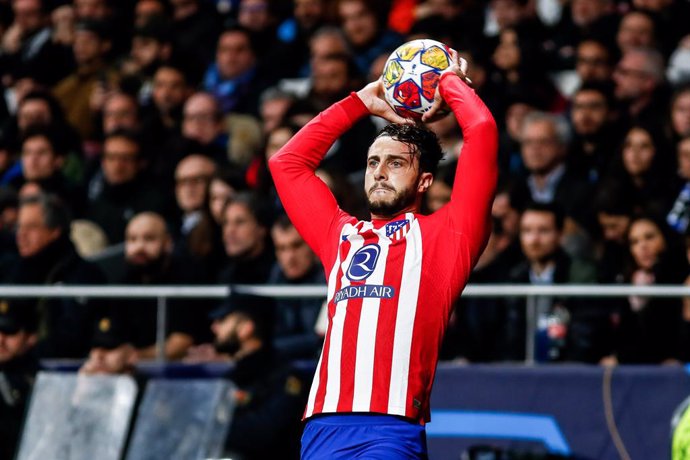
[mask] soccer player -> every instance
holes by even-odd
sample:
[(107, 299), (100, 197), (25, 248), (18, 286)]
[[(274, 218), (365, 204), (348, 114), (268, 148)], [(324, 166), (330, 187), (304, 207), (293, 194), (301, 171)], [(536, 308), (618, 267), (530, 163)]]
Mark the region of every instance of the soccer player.
[[(325, 110), (293, 137), (269, 162), (279, 195), (295, 226), (322, 261), (328, 278), (328, 329), (305, 412), (307, 421), (302, 439), (302, 459), (340, 459), (363, 458), (408, 459), (427, 458), (424, 425), (430, 419), (429, 401), (441, 344), (450, 314), (452, 302), (460, 293), (488, 238), (491, 205), (497, 178), (497, 128), (488, 109), (464, 80), (466, 64), (453, 53), (453, 64), (442, 73), (433, 108), (422, 117), (423, 123), (433, 120), (444, 102), (452, 109), (462, 130), (464, 141), (450, 203), (430, 216), (420, 215), (421, 198), (432, 182), (442, 152), (433, 133), (398, 116), (383, 99), (382, 81), (374, 82)], [(328, 187), (313, 173), (333, 142), (359, 119), (373, 114), (394, 122), (382, 131), (368, 150), (365, 188), (372, 220), (361, 222), (339, 209)]]

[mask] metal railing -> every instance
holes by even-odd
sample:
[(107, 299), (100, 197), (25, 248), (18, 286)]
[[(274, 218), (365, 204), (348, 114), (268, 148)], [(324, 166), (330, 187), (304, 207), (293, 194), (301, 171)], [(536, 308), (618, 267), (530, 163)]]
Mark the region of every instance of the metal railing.
[[(64, 298), (68, 297), (85, 298), (142, 298), (157, 299), (157, 325), (156, 338), (157, 360), (165, 361), (164, 349), (165, 341), (167, 298), (193, 298), (222, 299), (228, 296), (232, 288), (239, 293), (253, 294), (279, 298), (325, 298), (328, 292), (325, 285), (285, 286), (278, 285), (192, 286), (126, 286), (122, 285), (84, 286), (6, 285), (0, 287), (0, 298)], [(525, 297), (527, 306), (526, 363), (534, 363), (534, 338), (537, 326), (537, 311), (536, 298), (542, 296), (579, 297), (593, 298), (634, 296), (675, 298), (682, 297), (690, 297), (690, 286), (666, 285), (643, 286), (583, 284), (547, 285), (482, 284), (465, 286), (462, 297)]]

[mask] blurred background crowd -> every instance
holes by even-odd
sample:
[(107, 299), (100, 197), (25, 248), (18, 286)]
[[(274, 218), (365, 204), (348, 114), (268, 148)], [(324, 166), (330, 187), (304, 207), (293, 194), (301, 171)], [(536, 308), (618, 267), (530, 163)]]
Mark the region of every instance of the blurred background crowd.
[[(265, 163), (297, 130), (326, 107), (379, 77), (388, 54), (408, 39), (431, 38), (453, 46), (468, 62), (473, 87), (492, 110), (500, 129), (500, 181), (493, 209), (494, 231), (470, 282), (546, 284), (565, 283), (683, 284), (688, 276), (690, 199), (690, 2), (678, 0), (143, 0), (0, 0), (0, 282), (7, 284), (128, 284), (133, 285), (254, 284), (324, 284), (324, 271), (283, 212)], [(689, 359), (690, 307), (680, 299), (575, 299), (552, 297), (538, 300), (538, 360), (547, 361), (670, 363)], [(141, 360), (155, 357), (155, 300), (25, 299), (0, 303), (8, 325), (0, 336), (22, 336), (15, 349), (27, 349), (40, 358), (85, 358), (93, 346), (93, 332), (107, 318)], [(442, 357), (474, 362), (523, 360), (525, 356), (525, 310), (522, 298), (459, 300), (452, 317)], [(366, 219), (360, 191), (367, 149), (383, 120), (363, 118), (331, 148), (317, 173), (330, 187), (344, 210)], [(311, 359), (318, 355), (323, 328), (318, 321), (323, 299), (275, 300), (263, 316), (272, 343), (284, 358)], [(211, 345), (221, 329), (212, 301), (171, 300), (165, 354), (169, 360), (227, 359)], [(446, 151), (439, 174), (426, 197), (425, 209), (431, 213), (448, 201), (463, 137), (452, 114), (430, 125)]]

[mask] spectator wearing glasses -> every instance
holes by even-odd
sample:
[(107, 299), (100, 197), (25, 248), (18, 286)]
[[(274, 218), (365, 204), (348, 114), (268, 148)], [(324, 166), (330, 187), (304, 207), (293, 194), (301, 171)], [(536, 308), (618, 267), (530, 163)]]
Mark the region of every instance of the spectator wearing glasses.
[(218, 165), (228, 164), (228, 145), (229, 137), (225, 127), (224, 118), (217, 101), (212, 94), (204, 92), (196, 92), (189, 97), (185, 103), (183, 110), (182, 133), (183, 137), (194, 144), (194, 149), (213, 159)]
[(576, 51), (575, 70), (581, 83), (599, 82), (611, 80), (613, 72), (613, 65), (614, 59), (612, 55), (615, 52), (603, 42), (592, 38), (586, 38), (577, 45)]
[(621, 103), (624, 114), (634, 122), (639, 122), (660, 129), (668, 109), (668, 90), (665, 80), (665, 66), (664, 59), (660, 52), (655, 49), (646, 47), (636, 47), (625, 50), (614, 71), (613, 78), (615, 85), (614, 93), (617, 100)]
[(193, 154), (181, 160), (175, 171), (175, 197), (178, 210), (180, 214), (180, 224), (177, 230), (176, 252), (186, 253), (201, 261), (210, 258), (221, 250), (213, 246), (216, 241), (214, 223), (208, 209), (208, 188), (217, 168), (216, 164), (209, 158), (203, 155)]
[(126, 224), (135, 214), (146, 210), (161, 212), (165, 210), (164, 197), (155, 185), (143, 177), (142, 173), (144, 164), (139, 139), (134, 133), (127, 131), (116, 131), (105, 138), (100, 170), (94, 176), (89, 184), (88, 195), (88, 203), (86, 208), (85, 217), (99, 225), (105, 231), (109, 242), (113, 244), (123, 241)]
[(608, 166), (623, 136), (622, 129), (615, 107), (612, 85), (602, 82), (585, 83), (576, 91), (571, 100), (570, 113), (570, 120), (574, 137), (570, 145), (567, 161), (570, 167), (579, 172), (592, 183), (596, 183), (600, 178), (606, 174)]

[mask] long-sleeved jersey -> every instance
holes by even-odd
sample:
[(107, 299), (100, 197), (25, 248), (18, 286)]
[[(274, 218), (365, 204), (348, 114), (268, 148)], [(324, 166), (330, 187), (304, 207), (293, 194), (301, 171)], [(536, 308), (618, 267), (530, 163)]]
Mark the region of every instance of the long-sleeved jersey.
[(450, 202), (432, 215), (406, 213), (387, 220), (359, 221), (341, 210), (327, 187), (314, 173), (331, 144), (361, 117), (368, 115), (368, 110), (355, 93), (321, 113), (293, 137), (269, 163), (282, 203), (296, 228), (322, 261), (328, 281), (328, 328), (306, 407), (305, 417), (323, 413), (370, 412), (403, 416), (423, 423), (429, 420), (429, 401), (441, 344), (447, 326), (453, 300), (459, 295), (488, 238), (490, 212), (496, 181), (497, 130), (493, 117), (474, 91), (453, 74), (442, 74), (438, 89), (455, 114), (462, 129), (464, 141)]

